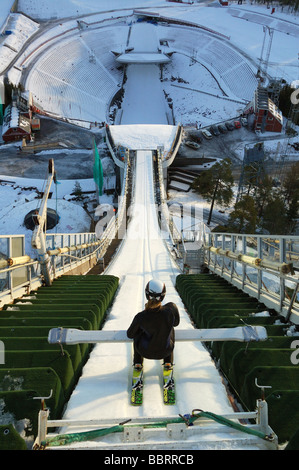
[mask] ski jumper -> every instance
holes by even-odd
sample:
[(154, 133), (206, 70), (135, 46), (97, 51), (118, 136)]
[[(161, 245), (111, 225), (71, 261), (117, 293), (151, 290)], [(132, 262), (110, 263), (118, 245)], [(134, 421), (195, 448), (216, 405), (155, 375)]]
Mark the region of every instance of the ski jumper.
[(180, 319), (177, 306), (170, 301), (169, 303), (152, 308), (145, 309), (136, 315), (127, 331), (127, 336), (134, 340), (134, 364), (143, 364), (143, 358), (150, 359), (164, 359), (165, 364), (167, 362), (173, 363), (173, 352), (175, 341), (174, 327), (179, 325)]

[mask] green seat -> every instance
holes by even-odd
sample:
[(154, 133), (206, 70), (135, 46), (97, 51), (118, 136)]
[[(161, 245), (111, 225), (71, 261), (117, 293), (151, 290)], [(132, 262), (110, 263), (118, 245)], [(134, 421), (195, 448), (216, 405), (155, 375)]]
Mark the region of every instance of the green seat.
[[(41, 351), (61, 351), (60, 346), (56, 344), (49, 344), (47, 338), (33, 337), (2, 337), (1, 339), (5, 346), (5, 351), (23, 350), (26, 351), (30, 350)], [(68, 352), (70, 356), (72, 363), (75, 375), (78, 379), (81, 372), (84, 364), (79, 343), (74, 345), (63, 345), (63, 350)]]
[(239, 391), (239, 395), (244, 405), (250, 409), (255, 406), (256, 399), (261, 398), (261, 390), (256, 385), (256, 380), (259, 386), (271, 386), (271, 389), (265, 389), (267, 394), (271, 394), (275, 390), (280, 390), (283, 388), (286, 390), (299, 390), (299, 373), (298, 366), (294, 366), (290, 363), (286, 366), (271, 365), (261, 366), (261, 365), (253, 367), (251, 369), (244, 377), (244, 381)]
[(42, 326), (46, 326), (50, 328), (58, 327), (73, 328), (80, 328), (80, 327), (84, 330), (92, 330), (92, 326), (89, 320), (85, 318), (81, 317), (75, 317), (59, 318), (59, 325), (57, 318), (49, 317), (44, 317), (12, 318), (2, 318), (2, 315), (0, 315), (0, 331), (2, 331), (2, 327), (18, 327), (25, 326), (30, 328), (36, 326), (40, 327)]
[(253, 409), (257, 399), (261, 398), (261, 389), (257, 388), (256, 383), (261, 386), (268, 386), (272, 388), (265, 388), (265, 396), (268, 406), (268, 412), (269, 424), (277, 435), (280, 443), (283, 443), (289, 440), (298, 428), (299, 416), (298, 402), (299, 400), (299, 370), (298, 366), (291, 366), (262, 366), (253, 368), (246, 376), (241, 390), (240, 397), (241, 402), (249, 409)]
[[(236, 305), (233, 305), (229, 308), (218, 309), (216, 310), (212, 309), (208, 310), (202, 318), (200, 315), (196, 319), (196, 324), (199, 324), (201, 328), (204, 322), (205, 328), (213, 328), (218, 327), (217, 322), (220, 317), (221, 319), (221, 324), (230, 323), (233, 317), (235, 322), (244, 325), (246, 317), (247, 318), (253, 318), (252, 314), (260, 310), (259, 308), (255, 309), (251, 305), (245, 304), (240, 304)], [(249, 324), (251, 321), (246, 320)], [(244, 322), (241, 322), (243, 318)]]
[[(1, 335), (5, 338), (11, 337), (12, 338), (19, 338), (34, 337), (47, 338), (50, 328), (53, 328), (50, 326), (32, 326), (28, 328), (29, 327), (23, 326), (4, 326), (0, 328)], [(0, 317), (1, 319), (1, 315), (0, 313)]]
[(5, 364), (0, 364), (0, 369), (29, 368), (45, 367), (54, 369), (60, 379), (66, 400), (68, 399), (75, 384), (75, 377), (72, 362), (67, 351), (62, 354), (61, 351), (26, 351), (5, 351)]
[(36, 306), (43, 305), (48, 305), (50, 308), (53, 304), (56, 309), (59, 304), (62, 307), (66, 305), (83, 305), (92, 303), (97, 306), (97, 310), (99, 309), (103, 314), (108, 307), (110, 302), (108, 296), (99, 294), (97, 295), (92, 295), (86, 291), (82, 293), (75, 292), (73, 293), (67, 291), (67, 293), (47, 294), (42, 294), (38, 295), (33, 299), (27, 298), (29, 299), (24, 298), (18, 301), (17, 306), (28, 305)]
[(25, 310), (19, 311), (2, 311), (0, 317), (2, 319), (17, 319), (21, 318), (25, 320), (30, 319), (35, 319), (42, 322), (44, 318), (51, 318), (52, 320), (56, 319), (57, 324), (60, 318), (64, 320), (70, 317), (82, 317), (88, 320), (91, 324), (91, 329), (98, 329), (100, 323), (100, 319), (94, 311), (90, 310), (81, 311), (77, 313), (76, 309), (66, 310), (62, 309), (58, 310), (51, 310), (48, 306), (48, 310), (42, 309), (34, 309), (34, 306)]
[(202, 304), (197, 310), (194, 317), (197, 325), (201, 325), (200, 328), (207, 328), (209, 323), (210, 319), (221, 314), (226, 315), (228, 306), (232, 310), (239, 310), (239, 316), (242, 311), (246, 310), (245, 314), (247, 315), (249, 310), (252, 313), (258, 309), (258, 303), (245, 300), (233, 300), (226, 304), (214, 302), (207, 304)]
[[(33, 396), (47, 397), (51, 395), (51, 397), (46, 400), (46, 405), (50, 412), (49, 414), (52, 420), (60, 417), (65, 403), (65, 397), (60, 379), (54, 369), (50, 367), (8, 368), (4, 367), (0, 369), (0, 388), (1, 392), (19, 392), (34, 391), (35, 395)], [(15, 404), (16, 407), (22, 407), (22, 400)], [(32, 400), (36, 403), (39, 402), (39, 409), (41, 404), (40, 401)]]
[(235, 300), (239, 299), (243, 300), (245, 298), (244, 294), (239, 291), (235, 292), (231, 292), (228, 290), (223, 292), (219, 292), (215, 290), (213, 292), (205, 293), (199, 293), (196, 291), (190, 292), (189, 297), (188, 295), (188, 300), (185, 304), (189, 311), (191, 315), (194, 315), (196, 311), (200, 308), (200, 305), (204, 303), (208, 303), (217, 301), (222, 303), (223, 306), (228, 305), (231, 300)]
[(34, 304), (30, 303), (20, 303), (13, 305), (13, 308), (6, 308), (12, 306), (4, 306), (2, 311), (11, 313), (12, 312), (17, 316), (17, 312), (34, 311), (49, 311), (51, 312), (64, 310), (67, 311), (72, 310), (77, 316), (79, 312), (92, 311), (100, 318), (103, 314), (100, 306), (94, 303), (87, 302), (81, 301), (83, 302), (69, 303), (66, 304), (62, 303), (38, 303)]
[[(245, 324), (253, 326), (262, 326), (266, 329), (268, 337), (283, 336), (285, 333), (288, 327), (287, 325), (274, 325), (275, 318), (271, 316), (272, 317), (261, 317), (249, 316), (251, 317), (243, 318)], [(211, 320), (218, 320), (216, 321), (211, 321), (211, 324), (217, 328), (233, 328), (237, 327), (244, 326), (244, 324), (241, 318), (231, 317), (216, 317)], [(219, 360), (222, 352), (222, 347), (226, 342), (217, 341), (219, 342), (210, 343), (210, 348), (214, 359)], [(264, 342), (260, 342), (256, 344), (264, 345)], [(230, 323), (227, 323), (223, 320), (226, 320)]]
[(3, 450), (16, 451), (16, 450), (20, 451), (27, 450), (27, 446), (25, 441), (16, 430), (14, 426), (10, 423), (8, 424), (0, 425), (0, 451)]
[[(228, 327), (229, 324), (231, 327), (238, 326), (245, 326), (246, 324), (251, 325), (261, 325), (265, 326), (274, 324), (275, 318), (271, 317), (258, 317), (250, 314), (253, 312), (250, 310), (249, 314), (247, 309), (243, 310), (237, 309), (231, 309), (230, 312), (231, 315), (221, 315), (219, 314), (215, 316), (210, 318), (207, 325), (208, 328), (223, 328)], [(245, 314), (243, 317), (243, 313)]]
[[(5, 422), (5, 416), (13, 416), (15, 426), (22, 421), (24, 428), (22, 434), (24, 437), (29, 438), (32, 434), (36, 437), (38, 430), (38, 415), (41, 408), (41, 401), (33, 398), (38, 396), (35, 391), (25, 390), (27, 391), (0, 391), (0, 400), (2, 404), (2, 415)], [(0, 440), (0, 450), (1, 448), (1, 438)]]
[(299, 450), (299, 427), (298, 427), (294, 434), (291, 437), (287, 445), (284, 450), (288, 451)]
[[(73, 328), (81, 330), (93, 330), (98, 329), (102, 326), (108, 308), (112, 302), (120, 280), (114, 276), (69, 276), (65, 275), (55, 280), (50, 287), (42, 287), (17, 300), (13, 304), (5, 305), (0, 314), (0, 336), (5, 346), (5, 364), (0, 366), (0, 398), (5, 408), (5, 412), (11, 416), (10, 420), (16, 419), (30, 420), (30, 430), (36, 435), (37, 417), (40, 406), (40, 400), (33, 400), (33, 396), (47, 397), (46, 404), (50, 411), (50, 419), (57, 419), (61, 417), (64, 407), (70, 396), (82, 371), (83, 366), (87, 359), (92, 346), (88, 344), (64, 345), (61, 349), (59, 345), (49, 345), (48, 340), (49, 330), (53, 328)], [(13, 423), (7, 422), (8, 427)], [(10, 434), (7, 426), (6, 432)]]
[[(52, 324), (51, 325), (47, 323), (43, 326), (30, 325), (24, 326), (15, 326), (14, 322), (9, 320), (10, 324), (5, 326), (0, 326), (1, 335), (5, 338), (11, 337), (12, 338), (23, 337), (21, 338), (32, 337), (43, 337), (47, 340), (50, 329), (57, 327), (57, 319), (52, 320)], [(67, 320), (63, 319), (59, 319), (59, 327), (72, 328), (83, 330), (91, 330), (91, 325), (89, 321), (85, 319), (79, 318), (68, 318)], [(91, 345), (82, 343), (83, 344), (79, 344), (80, 352), (81, 352), (82, 362), (85, 362), (91, 349)], [(0, 325), (2, 325), (1, 318), (0, 314)]]
[(299, 418), (299, 409), (298, 405), (299, 401), (299, 390), (288, 390), (284, 389), (272, 390), (266, 394), (266, 400), (268, 404), (269, 424), (277, 435), (280, 444), (290, 440), (298, 428)]
[[(241, 390), (243, 386), (246, 374), (250, 372), (251, 369), (261, 366), (290, 366), (290, 355), (291, 353), (289, 349), (277, 349), (255, 348), (257, 349), (239, 350), (232, 358), (230, 368), (227, 374), (230, 383), (236, 391)], [(299, 371), (298, 365), (296, 370)], [(297, 367), (293, 366), (294, 370)]]
[(265, 341), (251, 342), (247, 344), (238, 342), (224, 342), (221, 351), (219, 364), (222, 371), (225, 375), (228, 375), (231, 367), (232, 367), (232, 359), (237, 352), (243, 350), (245, 354), (249, 351), (256, 349), (289, 349), (294, 338), (283, 336), (278, 336), (276, 337), (270, 337)]

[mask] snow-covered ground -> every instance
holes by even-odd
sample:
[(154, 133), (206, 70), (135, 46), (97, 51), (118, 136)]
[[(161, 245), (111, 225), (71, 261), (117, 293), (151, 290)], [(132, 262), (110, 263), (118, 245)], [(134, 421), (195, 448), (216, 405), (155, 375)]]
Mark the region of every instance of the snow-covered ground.
[[(129, 390), (131, 363), (131, 346), (99, 345), (95, 348), (66, 410), (66, 416), (73, 418), (117, 418), (161, 416), (184, 414), (196, 407), (222, 414), (232, 410), (220, 377), (207, 351), (200, 344), (191, 342), (187, 344), (177, 344), (175, 354), (177, 389), (178, 399), (177, 404), (171, 411), (162, 404), (160, 380), (161, 369), (157, 361), (145, 361), (146, 382), (143, 408), (133, 409), (129, 403)], [(153, 200), (151, 157), (148, 151), (138, 151), (136, 183), (132, 222), (117, 257), (106, 272), (120, 277), (120, 288), (104, 328), (109, 329), (127, 329), (133, 316), (144, 306), (144, 285), (149, 278), (156, 276), (167, 284), (167, 300), (173, 300), (178, 304), (182, 320), (179, 328), (193, 328), (174, 287), (175, 277), (179, 272), (168, 252), (163, 240), (158, 235)], [(279, 31), (282, 26), (277, 18), (279, 14), (271, 15), (265, 6), (258, 7), (249, 5), (222, 8), (217, 5), (196, 4), (192, 6), (172, 4), (164, 1), (138, 1), (131, 0), (126, 2), (126, 8), (149, 8), (163, 15), (200, 24), (230, 37), (233, 61), (241, 57), (240, 62), (235, 62), (233, 70), (246, 63), (246, 71), (253, 70), (257, 66), (264, 36), (262, 22), (275, 26), (275, 30), (268, 71), (276, 76), (283, 76), (289, 81), (298, 79), (297, 56), (298, 50), (297, 17), (282, 15), (293, 23), (292, 34), (288, 35)], [(236, 115), (245, 98), (240, 95), (239, 78), (236, 73), (231, 75), (231, 88), (227, 78), (230, 71), (226, 67), (222, 77), (214, 62), (212, 77), (199, 63), (205, 48), (207, 53), (210, 44), (220, 44), (219, 37), (206, 44), (192, 41), (193, 32), (182, 28), (185, 35), (178, 52), (163, 78), (176, 112), (180, 115), (182, 122), (195, 122), (199, 120), (205, 125)], [(58, 2), (20, 0), (19, 8), (36, 20), (58, 18), (63, 25), (63, 18), (88, 14), (103, 11), (105, 16), (117, 16), (117, 9), (124, 8), (124, 2), (120, 0), (101, 1), (91, 0), (79, 3), (74, 0), (62, 0)], [(0, 213), (0, 234), (22, 233), (22, 223), (36, 191), (32, 189), (23, 191), (3, 183), (0, 187), (1, 202)], [(133, 114), (137, 88), (127, 86), (123, 107), (123, 116), (129, 116), (125, 122), (130, 124), (143, 123), (152, 124), (160, 120), (161, 113), (156, 116), (157, 106), (138, 106), (138, 118)], [(63, 201), (61, 206), (60, 221), (56, 231), (80, 231), (87, 221), (80, 210), (75, 214), (72, 202)], [(63, 181), (59, 189), (59, 199), (70, 194), (76, 181)], [(43, 182), (35, 180), (12, 179), (20, 186), (41, 188)], [(89, 56), (83, 65), (97, 66), (106, 72), (99, 57)], [(79, 109), (81, 104), (76, 101), (76, 96), (82, 98), (79, 86), (72, 88), (73, 109)], [(156, 91), (161, 89), (161, 83), (157, 75), (147, 92), (155, 96)], [(206, 93), (219, 94), (219, 83), (232, 102)], [(52, 78), (57, 86), (58, 78), (43, 68), (44, 77), (48, 73), (47, 84), (51, 87)], [(264, 16), (253, 14), (248, 22), (240, 17), (245, 11), (258, 12)], [(54, 95), (55, 104), (60, 104), (59, 113), (67, 109), (63, 100)], [(83, 190), (94, 186), (93, 180), (80, 181)], [(142, 136), (145, 150), (151, 147), (143, 131)], [(5, 197), (14, 197), (12, 206), (6, 207)], [(185, 81), (169, 81), (174, 73)], [(44, 83), (39, 81), (35, 94), (42, 90)], [(85, 90), (84, 95), (93, 100), (92, 93)], [(108, 77), (117, 86), (115, 75)], [(1, 175), (0, 179), (9, 180), (9, 175)], [(237, 48), (245, 52), (247, 56), (241, 56)], [(216, 48), (211, 48), (213, 53), (216, 61)], [(163, 139), (157, 130), (157, 140)], [(49, 87), (45, 96), (49, 100)], [(83, 50), (81, 40), (78, 50)], [(208, 65), (208, 53), (204, 65)], [(87, 67), (86, 77), (91, 74)], [(89, 115), (87, 106), (84, 116)], [(202, 204), (198, 197), (195, 203)], [(169, 34), (175, 32), (169, 28)], [(66, 90), (64, 82), (62, 90)]]
[[(131, 0), (125, 3), (128, 10), (117, 11), (123, 8), (123, 2), (116, 0), (110, 2), (90, 0), (84, 3), (67, 0), (58, 3), (54, 2), (31, 0), (21, 0), (18, 8), (35, 21), (47, 19), (76, 17), (93, 14), (84, 18), (88, 23), (130, 13), (135, 8), (146, 8), (161, 15), (193, 22), (220, 33), (231, 39), (223, 41), (217, 37), (212, 40), (210, 35), (202, 30), (192, 30), (178, 26), (167, 28), (162, 26), (158, 26), (158, 38), (169, 38), (169, 47), (178, 51), (172, 55), (171, 62), (165, 66), (162, 84), (157, 82), (157, 88), (152, 90), (154, 97), (161, 93), (161, 84), (173, 106), (176, 121), (187, 125), (199, 122), (203, 126), (236, 116), (242, 108), (242, 99), (235, 96), (234, 86), (230, 89), (215, 68), (217, 63), (209, 65), (207, 60), (203, 61), (203, 51), (211, 49), (215, 52), (215, 44), (226, 49), (230, 43), (234, 60), (241, 59), (249, 64), (254, 70), (253, 63), (258, 64), (264, 38), (263, 23), (275, 28), (268, 71), (275, 77), (283, 76), (287, 81), (298, 79), (298, 35), (298, 16), (282, 13), (277, 7), (274, 14), (264, 5), (257, 6), (247, 3), (240, 6), (233, 4), (226, 8), (222, 8), (216, 3), (196, 3), (192, 5), (181, 5), (163, 1), (150, 1), (142, 2)], [(127, 89), (123, 106), (123, 123), (131, 121), (152, 123), (157, 110), (156, 100), (149, 100), (148, 104), (138, 108), (138, 120), (136, 116), (136, 99), (132, 97), (136, 83), (132, 90)], [(92, 42), (91, 37), (108, 32), (113, 41), (108, 46), (123, 45), (127, 34), (123, 32), (126, 26), (105, 26), (105, 21), (102, 28), (92, 30), (81, 39), (80, 58), (87, 50), (95, 51), (96, 44), (100, 44), (104, 41)], [(2, 203), (1, 212), (6, 219), (6, 202), (7, 198), (22, 211), (22, 218), (25, 213), (22, 195), (10, 187), (1, 185), (0, 190)], [(27, 56), (26, 50), (37, 46), (58, 33), (76, 25), (75, 19), (55, 25), (25, 50), (21, 56), (22, 60)], [(68, 112), (86, 107), (80, 100), (82, 95), (79, 86), (70, 88), (79, 94), (72, 94), (72, 101), (66, 99), (61, 111)], [(94, 73), (95, 64), (87, 58), (85, 62), (87, 82)], [(0, 23), (4, 25), (11, 2), (7, 1), (1, 10)], [(63, 100), (55, 98), (55, 88), (52, 87), (47, 95), (58, 109)], [(67, 61), (60, 61), (59, 65), (52, 62), (52, 76), (56, 70), (62, 69)], [(99, 49), (96, 57), (99, 71), (102, 66), (103, 51)], [(94, 113), (94, 95), (85, 94), (92, 105), (92, 119), (97, 117)], [(95, 186), (92, 181), (87, 182), (81, 181), (83, 191)], [(142, 140), (146, 149), (151, 146), (152, 142), (147, 143), (149, 136), (142, 133)], [(59, 198), (69, 195), (69, 188), (63, 193), (64, 184), (59, 187)], [(235, 149), (241, 159), (245, 151), (242, 144)], [(77, 232), (81, 225), (65, 223), (65, 227), (70, 226)], [(232, 84), (241, 81), (236, 72), (232, 77)], [(107, 101), (97, 102), (96, 108), (107, 106)], [(266, 146), (276, 153), (276, 142)], [(1, 180), (10, 176), (2, 172), (0, 160), (0, 170)], [(285, 34), (282, 24), (289, 26), (290, 34)], [(182, 194), (171, 191), (170, 196), (179, 198)], [(65, 46), (65, 41), (60, 41), (54, 48)], [(47, 83), (55, 83), (56, 78), (48, 77)], [(7, 233), (2, 220), (1, 233)], [(88, 118), (88, 106), (83, 117)], [(68, 182), (74, 188), (75, 181)], [(74, 154), (75, 160), (81, 156)], [(289, 23), (282, 23), (280, 19), (285, 20)], [(144, 118), (140, 114), (145, 110)], [(24, 186), (28, 185), (28, 181), (24, 181)], [(18, 179), (18, 186), (23, 184)], [(246, 55), (240, 56), (240, 51)], [(38, 87), (36, 92), (42, 92)]]
[[(195, 342), (177, 343), (175, 350), (175, 369), (177, 400), (176, 405), (170, 409), (163, 404), (162, 391), (161, 361), (144, 361), (145, 380), (144, 395), (144, 404), (140, 407), (133, 407), (130, 403), (130, 391), (132, 355), (132, 345), (127, 343), (119, 344), (98, 344), (92, 352), (77, 386), (68, 404), (64, 419), (87, 420), (85, 419), (102, 420), (116, 419), (121, 422), (127, 419), (155, 417), (159, 418), (172, 417), (189, 412), (193, 409), (199, 408), (221, 414), (232, 412), (231, 406), (226, 394), (225, 388), (209, 354), (202, 344)], [(180, 273), (160, 235), (154, 199), (152, 160), (151, 152), (138, 150), (136, 162), (136, 183), (132, 213), (132, 221), (129, 225), (126, 236), (117, 255), (104, 273), (118, 276), (120, 280), (120, 287), (103, 330), (126, 330), (137, 312), (143, 310), (145, 301), (144, 290), (147, 282), (152, 278), (157, 278), (165, 283), (167, 291), (167, 301), (174, 301), (178, 306), (181, 318), (179, 329), (194, 329), (174, 286), (176, 277)], [(75, 444), (71, 447), (88, 448), (107, 448), (115, 442), (109, 436), (104, 440)], [(83, 429), (72, 425), (63, 432), (79, 432)], [(215, 435), (220, 449), (222, 440)], [(198, 444), (198, 448), (205, 448), (204, 444)], [(138, 448), (137, 444), (132, 444), (132, 449)]]

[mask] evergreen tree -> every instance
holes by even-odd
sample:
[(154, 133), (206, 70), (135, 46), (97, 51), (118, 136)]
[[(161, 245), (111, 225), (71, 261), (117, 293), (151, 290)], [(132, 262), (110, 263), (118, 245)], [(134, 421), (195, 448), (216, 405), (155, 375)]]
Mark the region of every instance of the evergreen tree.
[(76, 196), (77, 200), (82, 200), (83, 198), (82, 189), (80, 184), (77, 180), (75, 183), (75, 185), (73, 190), (73, 194)]
[(293, 200), (297, 198), (298, 200), (299, 196), (299, 162), (297, 162), (292, 165), (286, 173), (283, 182), (282, 187), (283, 193), (285, 197), (286, 202), (289, 203)]
[(299, 217), (299, 162), (295, 162), (289, 169), (286, 173), (283, 181), (282, 188), (282, 193), (284, 197), (287, 208), (286, 214), (288, 221), (288, 233), (293, 233), (296, 227), (297, 221)]
[(262, 183), (257, 186), (255, 196), (255, 205), (257, 212), (258, 217), (262, 217), (263, 215), (263, 211), (266, 203), (272, 198), (274, 190), (273, 185), (273, 179), (267, 175), (265, 175), (262, 180), (261, 182)]
[(228, 230), (233, 232), (242, 233), (255, 233), (256, 229), (257, 221), (257, 212), (254, 198), (249, 195), (245, 195), (235, 204), (234, 208), (229, 217), (228, 226)]
[(283, 235), (287, 233), (289, 225), (287, 213), (288, 207), (283, 199), (280, 195), (276, 195), (267, 202), (263, 212), (263, 216), (261, 222), (261, 226), (263, 230), (270, 234)]
[(230, 205), (233, 197), (233, 192), (232, 188), (233, 184), (233, 178), (231, 168), (231, 160), (227, 158), (219, 162), (196, 178), (192, 186), (192, 189), (206, 199), (211, 202), (211, 206), (207, 224), (208, 226), (210, 223), (215, 202), (226, 207)]

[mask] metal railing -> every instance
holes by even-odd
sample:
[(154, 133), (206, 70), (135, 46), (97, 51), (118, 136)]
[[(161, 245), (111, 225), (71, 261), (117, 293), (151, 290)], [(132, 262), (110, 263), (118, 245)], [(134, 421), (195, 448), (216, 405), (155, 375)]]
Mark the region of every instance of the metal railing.
[(280, 236), (224, 233), (211, 233), (204, 233), (203, 249), (204, 253), (204, 264), (211, 271), (219, 275), (251, 296), (257, 298), (269, 308), (273, 309), (294, 323), (299, 324), (299, 300), (297, 296), (299, 280), (299, 236)]
[(87, 233), (79, 233), (71, 234), (67, 233), (51, 234), (46, 234), (46, 242), (47, 252), (51, 259), (51, 268), (53, 272), (53, 277), (55, 278), (71, 270), (75, 269), (91, 258), (98, 257), (98, 250), (101, 242), (97, 238), (95, 232), (89, 232)]
[(40, 286), (42, 282), (39, 263), (30, 257), (25, 255), (25, 235), (0, 235), (0, 308), (6, 303), (11, 302), (14, 298), (18, 298), (31, 290)]
[[(117, 214), (110, 219), (104, 232), (98, 237), (97, 232), (79, 233), (72, 234), (64, 233), (46, 234), (46, 247), (47, 253), (50, 257), (51, 277), (55, 278), (81, 266), (86, 262), (93, 259), (97, 261), (103, 257), (110, 243), (116, 236), (126, 214), (126, 195), (128, 190), (129, 180), (128, 176), (130, 165), (129, 156), (124, 163), (124, 176), (122, 192)], [(0, 308), (4, 305), (41, 286), (43, 282), (43, 278), (38, 260), (32, 258), (25, 253), (25, 235), (0, 235)]]
[(169, 231), (169, 236), (171, 239), (173, 245), (181, 240), (181, 234), (178, 230), (173, 222), (173, 218), (169, 211), (167, 203), (167, 197), (164, 184), (163, 177), (163, 171), (162, 156), (158, 153), (157, 157), (158, 173), (158, 182), (160, 190), (160, 209), (168, 231)]

